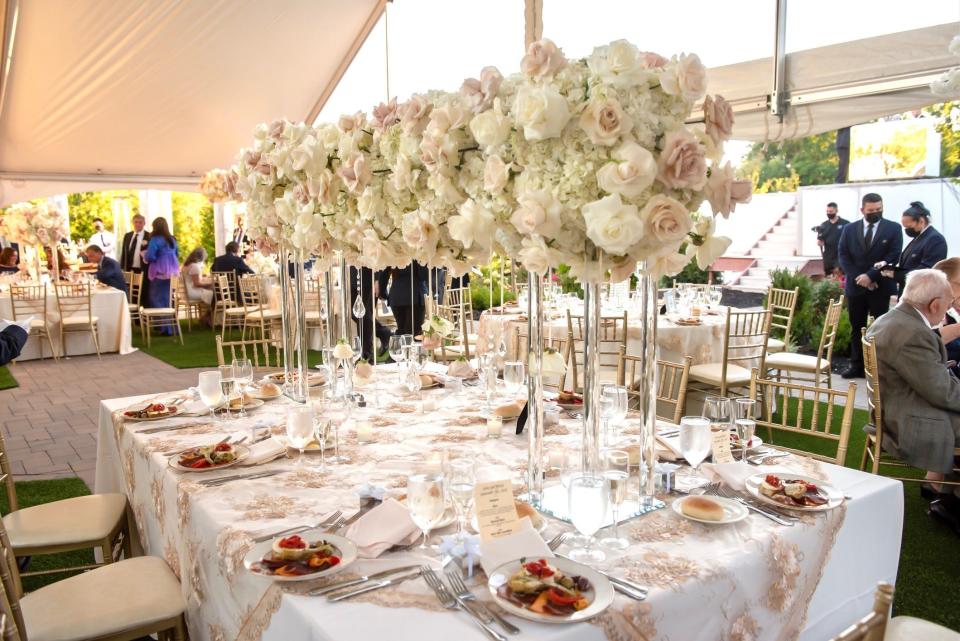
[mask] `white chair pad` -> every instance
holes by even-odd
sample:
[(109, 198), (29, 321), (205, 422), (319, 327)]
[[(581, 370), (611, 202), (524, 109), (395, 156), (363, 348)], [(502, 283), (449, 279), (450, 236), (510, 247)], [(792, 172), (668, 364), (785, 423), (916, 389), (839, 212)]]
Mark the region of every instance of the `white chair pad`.
[(125, 517), (126, 499), (123, 494), (95, 494), (93, 495), (70, 498), (18, 510), (3, 517), (3, 522), (14, 550), (97, 541), (105, 539)]
[(785, 350), (785, 343), (778, 339), (773, 338), (769, 338), (767, 342), (767, 353), (776, 353), (781, 352)]
[(165, 308), (147, 308), (141, 307), (140, 311), (140, 315), (151, 316), (172, 315), (176, 313), (175, 309), (169, 307)]
[[(722, 377), (723, 367), (722, 363), (706, 363), (690, 367), (689, 378), (696, 381), (719, 387), (722, 381)], [(750, 370), (736, 364), (728, 363), (726, 381), (727, 386), (737, 386), (749, 384), (751, 376)]]
[[(818, 360), (816, 356), (787, 352), (782, 352), (768, 355), (765, 361), (765, 365), (768, 370), (773, 369), (777, 369), (789, 371), (814, 372), (818, 371)], [(819, 364), (819, 370), (824, 371), (829, 369), (830, 365), (829, 361), (822, 359)]]
[(889, 620), (884, 637), (884, 641), (960, 641), (960, 633), (931, 622), (908, 616), (898, 616)]
[(262, 318), (266, 320), (273, 319), (278, 319), (282, 316), (279, 311), (265, 310), (261, 313), (260, 311), (248, 312), (246, 315), (247, 318), (253, 320), (258, 320)]
[(61, 320), (61, 325), (65, 327), (87, 327), (92, 324), (96, 324), (98, 321), (98, 316), (93, 316), (89, 318), (82, 317), (65, 318)]
[(42, 329), (46, 329), (45, 323), (43, 319), (33, 319), (30, 324), (30, 328)]
[(139, 627), (162, 622), (181, 615), (186, 606), (176, 577), (163, 560), (155, 557), (143, 556), (112, 564), (50, 584), (26, 595), (20, 601), (29, 641), (78, 641), (110, 636)]

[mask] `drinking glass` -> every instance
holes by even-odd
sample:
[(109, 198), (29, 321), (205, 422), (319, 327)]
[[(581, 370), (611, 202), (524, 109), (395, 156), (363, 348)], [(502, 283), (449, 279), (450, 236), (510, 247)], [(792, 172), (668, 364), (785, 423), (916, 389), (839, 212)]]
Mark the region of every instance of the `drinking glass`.
[(504, 363), (504, 368), (503, 377), (509, 393), (512, 397), (516, 397), (522, 388), (525, 381), (525, 370), (523, 361), (510, 361)]
[(595, 534), (605, 522), (609, 494), (606, 481), (603, 477), (590, 474), (578, 474), (570, 478), (568, 491), (569, 509), (572, 522), (578, 532), (587, 538), (586, 546), (572, 549), (569, 555), (572, 560), (587, 564), (600, 564), (607, 557), (603, 551), (595, 548)]
[(338, 395), (331, 391), (327, 396), (323, 409), (324, 417), (330, 421), (330, 428), (333, 432), (334, 442), (334, 455), (329, 462), (336, 464), (346, 463), (349, 462), (347, 458), (340, 455), (339, 450), (339, 429), (349, 421), (353, 407), (353, 403), (349, 395)]
[(475, 461), (470, 458), (458, 458), (449, 461), (446, 471), (446, 484), (458, 518), (458, 538), (463, 538), (466, 520), (474, 501), (475, 471)]
[(410, 334), (405, 334), (401, 336), (402, 345), (406, 346), (415, 345), (415, 340), (414, 335)]
[(239, 414), (240, 418), (246, 416), (243, 400), (243, 395), (246, 391), (248, 387), (253, 381), (253, 365), (249, 359), (234, 359), (232, 363), (234, 370), (234, 374), (241, 399), (241, 405)]
[(362, 344), (360, 336), (353, 336), (351, 340), (351, 345), (353, 352), (351, 359), (354, 365), (358, 363), (361, 358), (362, 354)]
[(420, 378), (421, 367), (414, 353), (413, 346), (404, 348), (408, 355), (408, 359), (406, 365), (405, 379), (404, 384), (408, 391), (414, 396), (418, 396), (422, 388), (422, 382)]
[(313, 407), (309, 405), (304, 406), (298, 405), (288, 409), (286, 424), (286, 433), (291, 446), (299, 450), (299, 455), (296, 464), (300, 468), (303, 464), (303, 455), (304, 451), (314, 437), (314, 414)]
[(402, 364), (405, 359), (403, 336), (397, 335), (393, 335), (389, 337), (388, 346), (388, 351), (393, 361), (397, 363), (398, 367), (398, 379), (401, 384), (403, 381), (403, 373)]
[(315, 405), (314, 418), (314, 438), (317, 442), (320, 448), (320, 458), (319, 471), (322, 472), (326, 470), (325, 457), (325, 451), (327, 439), (331, 428), (331, 422), (329, 418), (322, 413), (322, 406), (318, 409)]
[[(617, 428), (626, 416), (628, 405), (628, 394), (626, 388), (613, 384), (602, 384), (601, 389), (600, 406), (600, 414), (605, 423), (604, 438), (607, 445), (616, 443), (618, 439)], [(612, 434), (610, 428), (612, 423), (613, 427)]]
[(701, 483), (706, 480), (699, 473), (699, 466), (711, 451), (711, 435), (710, 422), (707, 418), (689, 416), (681, 418), (679, 429), (680, 447), (681, 453), (684, 458), (693, 469), (693, 473), (690, 477), (691, 481)]
[(236, 377), (233, 365), (218, 366), (223, 397), (222, 401), (226, 408), (225, 413), (229, 417), (230, 409), (230, 400), (235, 397), (236, 389)]
[(712, 430), (729, 430), (732, 422), (732, 403), (730, 399), (725, 397), (709, 396), (704, 400), (703, 413), (703, 417), (708, 419)]
[(444, 490), (444, 478), (442, 473), (429, 472), (410, 475), (407, 480), (407, 502), (413, 521), (423, 533), (423, 539), (419, 549), (423, 551), (430, 551), (427, 543), (430, 531), (435, 523), (439, 520), (445, 511)]
[(739, 398), (735, 400), (735, 425), (737, 433), (741, 446), (741, 460), (746, 461), (751, 442), (755, 433), (756, 426), (755, 415), (756, 402), (749, 398)]
[(722, 298), (722, 288), (716, 285), (710, 286), (708, 297), (709, 295), (709, 303), (711, 308), (715, 308), (719, 306), (721, 302)]
[(222, 390), (220, 382), (220, 371), (204, 371), (199, 374), (198, 382), (198, 386), (200, 398), (204, 405), (210, 410), (212, 419), (215, 418), (215, 408), (221, 404), (223, 400)]
[(618, 450), (606, 450), (602, 455), (604, 471), (603, 475), (607, 485), (608, 499), (613, 518), (612, 536), (602, 539), (601, 544), (611, 549), (624, 550), (629, 546), (629, 541), (619, 535), (618, 520), (619, 509), (626, 497), (629, 478), (629, 455), (626, 451)]

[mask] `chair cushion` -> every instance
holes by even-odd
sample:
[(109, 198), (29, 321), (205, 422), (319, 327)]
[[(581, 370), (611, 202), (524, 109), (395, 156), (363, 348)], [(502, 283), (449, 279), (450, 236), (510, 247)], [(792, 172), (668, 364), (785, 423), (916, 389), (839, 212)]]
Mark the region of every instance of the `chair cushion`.
[(930, 641), (960, 641), (960, 633), (931, 622), (908, 616), (896, 616), (889, 620), (884, 637), (884, 641), (913, 641), (917, 640)]
[[(818, 368), (818, 360), (816, 356), (787, 352), (778, 352), (780, 353), (769, 354), (765, 361), (765, 365), (768, 370), (773, 369), (777, 369), (789, 371), (816, 372)], [(820, 371), (824, 371), (829, 369), (830, 363), (825, 359), (820, 359), (819, 366)]]
[(265, 319), (277, 319), (281, 317), (280, 311), (269, 310), (265, 310), (261, 313), (260, 311), (248, 312), (246, 315), (248, 319), (257, 320), (261, 318)]
[(141, 307), (140, 311), (141, 315), (152, 316), (168, 315), (172, 315), (176, 313), (174, 309), (169, 307), (165, 308), (147, 308)]
[(46, 327), (45, 323), (43, 319), (32, 319), (30, 325), (31, 328), (41, 329), (45, 329)]
[[(722, 377), (723, 367), (722, 363), (707, 363), (705, 364), (695, 365), (690, 368), (689, 375), (689, 379), (719, 387), (722, 381)], [(750, 370), (735, 364), (728, 364), (726, 383), (729, 386), (736, 386), (749, 384), (751, 376)]]
[(785, 343), (779, 339), (769, 338), (767, 342), (767, 352), (770, 353), (782, 352), (785, 348)]
[(98, 321), (98, 316), (93, 316), (89, 318), (85, 317), (79, 317), (65, 318), (61, 320), (61, 325), (65, 327), (88, 327), (91, 323), (95, 325)]
[(105, 539), (125, 517), (126, 499), (124, 494), (97, 494), (60, 500), (18, 510), (3, 517), (3, 522), (14, 550), (50, 546), (97, 541)]
[(144, 556), (118, 562), (50, 584), (24, 596), (20, 601), (28, 637), (32, 641), (78, 641), (109, 636), (146, 625), (160, 623), (183, 614), (186, 605), (176, 577), (163, 560), (155, 557)]

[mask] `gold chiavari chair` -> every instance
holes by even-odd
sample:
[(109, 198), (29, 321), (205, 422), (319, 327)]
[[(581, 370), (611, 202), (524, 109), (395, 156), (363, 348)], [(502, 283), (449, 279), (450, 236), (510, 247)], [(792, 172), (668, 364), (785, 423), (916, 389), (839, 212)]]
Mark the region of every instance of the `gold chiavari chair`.
[[(909, 466), (883, 450), (883, 406), (875, 339), (865, 337), (865, 327), (862, 331), (862, 346), (869, 415), (869, 421), (863, 428), (866, 433), (866, 440), (859, 470), (866, 471), (868, 457), (871, 462), (871, 473), (880, 475), (880, 465), (897, 468), (909, 468)], [(916, 478), (893, 476), (891, 478), (905, 482), (926, 482), (925, 478)], [(950, 486), (960, 486), (960, 481), (943, 480), (935, 483)], [(955, 448), (953, 457), (960, 457), (960, 448)], [(960, 467), (954, 467), (954, 473), (960, 473)]]
[(799, 286), (791, 290), (777, 289), (771, 286), (768, 290), (766, 309), (771, 312), (771, 333), (776, 329), (778, 333), (782, 331), (782, 339), (768, 337), (767, 346), (767, 352), (771, 354), (785, 351), (789, 342), (791, 329), (799, 294)]
[(66, 337), (68, 333), (89, 332), (93, 340), (98, 358), (100, 358), (100, 351), (98, 331), (98, 317), (92, 314), (92, 289), (90, 283), (68, 283), (55, 285), (57, 304), (60, 316), (61, 338), (61, 355), (66, 356)]
[(218, 365), (222, 366), (231, 363), (237, 359), (245, 359), (250, 361), (255, 369), (265, 369), (274, 370), (282, 365), (281, 347), (278, 341), (270, 339), (252, 339), (224, 342), (221, 336), (215, 338), (217, 351)]
[[(780, 446), (778, 448), (842, 466), (845, 462), (855, 402), (856, 384), (851, 382), (845, 391), (759, 378), (759, 369), (753, 368), (751, 377), (749, 398), (757, 402), (758, 409), (756, 419), (757, 427), (767, 427), (769, 441), (773, 442), (773, 429), (810, 436), (832, 443), (837, 443), (834, 456)], [(839, 434), (832, 432), (831, 428), (837, 407), (842, 408)], [(774, 416), (779, 409), (779, 418)]]
[(235, 271), (229, 270), (231, 271), (211, 271), (211, 276), (214, 278), (219, 275), (223, 275), (227, 278), (230, 294), (230, 300), (234, 301), (234, 306), (239, 306), (242, 299), (237, 282), (237, 275)]
[(186, 629), (184, 617), (186, 606), (179, 581), (163, 559), (151, 556), (143, 556), (119, 561), (50, 584), (24, 595), (16, 563), (5, 528), (0, 524), (0, 597), (3, 603), (3, 612), (15, 627), (15, 631), (4, 630), (4, 639), (16, 641), (128, 641), (155, 634), (163, 641), (186, 641)]
[[(834, 637), (831, 641), (884, 641), (886, 637), (886, 631), (894, 594), (894, 587), (886, 582), (880, 582), (876, 590), (873, 611)], [(925, 637), (913, 637), (920, 639)]]
[(792, 382), (798, 375), (804, 380), (810, 375), (815, 386), (820, 386), (822, 377), (826, 377), (826, 387), (832, 387), (832, 373), (831, 364), (832, 354), (843, 309), (843, 295), (839, 299), (830, 303), (826, 314), (816, 357), (787, 351), (770, 353), (769, 345), (765, 365), (768, 372), (776, 371), (778, 380), (782, 377), (782, 372), (788, 372), (788, 381)]
[(177, 294), (177, 312), (179, 317), (182, 309), (188, 322), (188, 331), (192, 331), (192, 322), (195, 316), (199, 323), (205, 311), (210, 309), (202, 300), (189, 298), (188, 291), (186, 285), (186, 275), (182, 273), (176, 280)]
[[(572, 347), (573, 343), (572, 336), (568, 333), (557, 332), (558, 335), (543, 333), (542, 340), (544, 351), (551, 350), (555, 351), (561, 355), (565, 367), (569, 368), (572, 357)], [(526, 324), (521, 323), (515, 326), (512, 339), (513, 343), (513, 352), (518, 360), (526, 363), (530, 344)], [(567, 378), (567, 369), (561, 375), (543, 375), (544, 388), (559, 392), (564, 391)]]
[(306, 327), (308, 333), (312, 330), (317, 330), (325, 334), (327, 331), (327, 321), (326, 314), (324, 314), (326, 302), (325, 297), (325, 289), (316, 278), (309, 277), (304, 279), (304, 300)]
[[(657, 418), (678, 424), (685, 412), (685, 408), (689, 371), (693, 357), (686, 356), (683, 363), (676, 363), (664, 360), (657, 360), (657, 386), (656, 390)], [(626, 388), (629, 399), (637, 401), (630, 405), (635, 407), (646, 401), (641, 398), (637, 383), (639, 377), (636, 370), (643, 365), (640, 357), (627, 355), (624, 348), (620, 354), (617, 373), (617, 384)], [(661, 406), (670, 406), (671, 412), (661, 412)]]
[(243, 308), (238, 306), (233, 294), (233, 290), (230, 285), (225, 272), (215, 272), (211, 274), (214, 292), (214, 305), (212, 318), (214, 327), (219, 323), (221, 327), (221, 336), (225, 336), (227, 327), (241, 329), (245, 312)]
[(727, 390), (734, 388), (746, 388), (750, 385), (752, 367), (758, 367), (760, 371), (764, 371), (766, 348), (771, 316), (769, 310), (755, 311), (736, 311), (727, 307), (722, 361), (695, 365), (690, 368), (691, 388), (707, 392), (719, 391), (719, 396), (727, 396)]
[(54, 359), (58, 360), (59, 356), (54, 347), (49, 328), (47, 300), (47, 284), (39, 285), (11, 285), (9, 294), (11, 299), (12, 315), (15, 322), (19, 318), (34, 317), (30, 324), (28, 337), (36, 337), (40, 342), (38, 346), (40, 351), (40, 356), (43, 360), (43, 340), (46, 340)]
[(476, 352), (477, 335), (474, 326), (472, 298), (469, 287), (447, 289), (444, 293), (444, 305), (438, 305), (438, 314), (450, 321), (457, 329), (457, 335), (449, 338), (449, 343), (445, 346), (444, 359), (448, 353), (454, 361), (461, 356), (470, 359), (472, 353)]
[(268, 337), (268, 328), (272, 329), (281, 321), (281, 315), (279, 311), (270, 309), (267, 303), (267, 298), (263, 290), (263, 279), (258, 275), (248, 275), (240, 277), (239, 284), (243, 306), (246, 310), (241, 335), (242, 340), (247, 339), (247, 331), (259, 332), (258, 337), (263, 340)]
[(8, 534), (11, 549), (16, 557), (28, 557), (62, 553), (76, 550), (99, 549), (103, 559), (102, 563), (73, 566), (33, 572), (22, 572), (23, 576), (53, 574), (93, 568), (114, 562), (122, 546), (127, 557), (131, 555), (126, 513), (127, 503), (125, 496), (118, 493), (96, 494), (60, 500), (20, 509), (9, 457), (2, 435), (0, 435), (0, 479), (3, 483), (10, 510), (1, 520)]
[(171, 306), (163, 308), (140, 307), (139, 313), (141, 320), (140, 326), (142, 339), (146, 342), (148, 349), (151, 345), (152, 330), (157, 329), (170, 328), (179, 339), (182, 346), (183, 342), (182, 331), (177, 311), (177, 290), (172, 280), (155, 280), (150, 287), (171, 287)]
[[(600, 383), (614, 383), (617, 379), (617, 371), (621, 349), (625, 350), (627, 342), (627, 312), (620, 315), (607, 315), (600, 318), (598, 353), (600, 366), (598, 374)], [(575, 392), (582, 393), (585, 364), (584, 344), (585, 318), (581, 315), (572, 315), (568, 309), (567, 314), (568, 333), (572, 340), (571, 377)]]
[[(141, 304), (144, 273), (124, 272), (128, 288), (127, 295), (129, 313), (132, 323), (140, 323), (140, 319), (139, 312)], [(129, 279), (126, 278), (129, 274)]]

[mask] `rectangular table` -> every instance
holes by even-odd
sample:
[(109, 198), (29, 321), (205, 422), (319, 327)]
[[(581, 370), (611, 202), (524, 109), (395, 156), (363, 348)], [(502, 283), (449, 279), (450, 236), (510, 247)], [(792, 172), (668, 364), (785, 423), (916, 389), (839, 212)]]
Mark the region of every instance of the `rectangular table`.
[[(423, 391), (423, 398), (435, 401), (442, 409), (424, 413), (417, 402), (404, 399), (391, 372), (378, 395), (366, 390), (372, 406), (357, 412), (375, 423), (376, 441), (360, 445), (349, 427), (341, 435), (343, 452), (352, 462), (323, 472), (282, 460), (264, 466), (284, 469), (283, 475), (204, 489), (194, 482), (196, 475), (181, 475), (170, 469), (164, 453), (221, 439), (225, 431), (243, 436), (256, 424), (282, 432), (286, 400), (272, 401), (243, 421), (212, 423), (196, 418), (168, 419), (193, 427), (147, 436), (135, 434), (142, 424), (118, 422), (112, 412), (147, 397), (106, 400), (101, 405), (95, 491), (128, 493), (146, 552), (166, 559), (182, 581), (193, 640), (310, 641), (318, 639), (410, 639), (485, 638), (461, 613), (443, 611), (420, 579), (339, 604), (282, 590), (265, 578), (248, 575), (241, 562), (253, 536), (319, 520), (332, 509), (353, 510), (358, 504), (356, 486), (367, 481), (403, 492), (405, 475), (446, 451), (472, 456), (482, 465), (503, 464), (515, 470), (515, 490), (520, 491), (527, 437), (507, 433), (502, 439), (486, 439), (480, 390), (468, 386), (458, 397), (441, 390)], [(634, 545), (605, 564), (606, 569), (651, 587), (648, 599), (639, 603), (618, 595), (613, 607), (593, 622), (564, 627), (516, 621), (528, 639), (806, 639), (819, 641), (835, 634), (870, 609), (877, 581), (896, 581), (903, 513), (900, 482), (791, 456), (787, 468), (826, 478), (852, 498), (842, 507), (822, 515), (805, 515), (801, 523), (788, 529), (755, 515), (730, 526), (707, 526), (684, 520), (668, 508), (630, 522), (621, 527)], [(575, 421), (565, 420), (547, 430), (545, 451), (578, 448), (579, 434)], [(413, 551), (357, 563), (357, 572), (429, 561)], [(551, 521), (545, 537), (560, 531), (561, 523)], [(638, 426), (628, 419), (624, 433), (635, 434)], [(474, 591), (483, 598), (486, 588), (478, 585)]]

